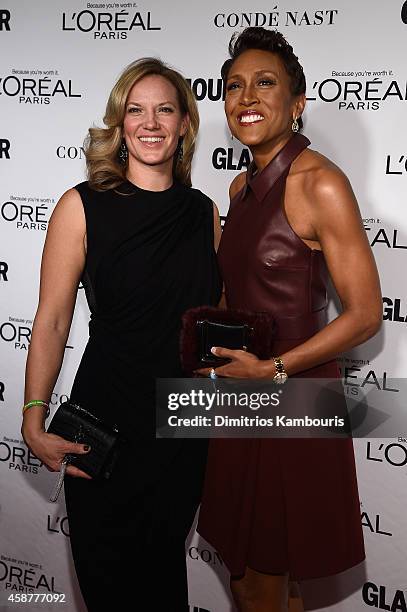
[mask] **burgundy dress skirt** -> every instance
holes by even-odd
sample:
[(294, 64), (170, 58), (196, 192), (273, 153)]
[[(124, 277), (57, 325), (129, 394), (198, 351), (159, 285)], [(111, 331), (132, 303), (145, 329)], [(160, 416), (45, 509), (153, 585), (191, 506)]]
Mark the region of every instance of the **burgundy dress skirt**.
[[(211, 439), (198, 532), (219, 551), (232, 575), (243, 575), (247, 566), (261, 572), (275, 574), (288, 573), (292, 580), (318, 578), (338, 573), (361, 562), (365, 555), (352, 439), (335, 438), (247, 439)], [(328, 276), (323, 253), (309, 248), (295, 233), (289, 224), (284, 211), (284, 189), (291, 162), (310, 142), (304, 136), (296, 134), (261, 173), (254, 174), (253, 166), (248, 170), (246, 187), (232, 200), (218, 254), (229, 307), (262, 312), (271, 311), (277, 319), (277, 331), (273, 354), (277, 356), (304, 342), (326, 324), (326, 285)], [(296, 376), (324, 378), (336, 378), (340, 375), (336, 361), (331, 361)]]

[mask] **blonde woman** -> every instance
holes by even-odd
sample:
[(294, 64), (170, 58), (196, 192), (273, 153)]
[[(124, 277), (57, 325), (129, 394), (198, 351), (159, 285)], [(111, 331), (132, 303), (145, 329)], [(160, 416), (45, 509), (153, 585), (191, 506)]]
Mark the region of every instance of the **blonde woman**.
[[(110, 95), (102, 129), (90, 128), (86, 151), (88, 180), (63, 194), (51, 217), (42, 260), (40, 297), (27, 364), (25, 402), (40, 399), (47, 403), (60, 370), (80, 279), (84, 282), (91, 314), (89, 339), (73, 384), (71, 399), (118, 428), (127, 440), (110, 479), (100, 483), (70, 464), (67, 469), (65, 492), (73, 557), (82, 594), (90, 612), (112, 609), (125, 602), (136, 609), (139, 598), (151, 600), (148, 609), (188, 610), (184, 543), (199, 502), (207, 449), (204, 440), (154, 440), (154, 378), (181, 376), (178, 352), (178, 339), (182, 312), (193, 306), (218, 303), (221, 286), (217, 270), (215, 249), (221, 232), (216, 207), (202, 192), (191, 188), (191, 164), (199, 121), (196, 104), (190, 89), (181, 75), (157, 59), (145, 58), (132, 63), (119, 78)], [(44, 406), (37, 404), (24, 411), (22, 431), (29, 448), (53, 471), (59, 471), (65, 453), (84, 453), (86, 448), (44, 431)], [(152, 592), (147, 581), (152, 579), (159, 588)]]

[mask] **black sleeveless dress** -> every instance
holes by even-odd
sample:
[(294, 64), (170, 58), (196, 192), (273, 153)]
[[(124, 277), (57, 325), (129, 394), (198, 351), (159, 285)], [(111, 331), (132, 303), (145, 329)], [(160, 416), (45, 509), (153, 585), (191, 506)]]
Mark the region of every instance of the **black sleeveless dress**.
[(179, 612), (188, 610), (184, 543), (200, 499), (207, 449), (205, 440), (155, 440), (155, 378), (182, 376), (179, 358), (179, 335), (182, 313), (189, 308), (204, 304), (218, 304), (221, 286), (213, 243), (213, 203), (199, 191), (175, 182), (169, 189), (159, 192), (146, 191), (127, 181), (114, 190), (95, 192), (85, 182), (77, 186), (85, 210), (87, 237), (87, 254), (83, 281), (91, 314), (88, 342), (73, 384), (70, 398), (116, 426), (127, 439), (110, 480), (101, 482), (69, 477), (65, 478), (65, 493), (72, 551), (79, 584), (89, 612), (126, 607), (137, 609), (139, 599), (150, 600), (149, 609), (163, 609)]

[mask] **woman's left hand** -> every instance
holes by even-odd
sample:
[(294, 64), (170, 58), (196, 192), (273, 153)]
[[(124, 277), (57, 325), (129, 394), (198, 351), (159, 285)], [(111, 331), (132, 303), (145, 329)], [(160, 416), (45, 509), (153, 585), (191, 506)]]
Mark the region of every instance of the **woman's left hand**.
[[(271, 364), (269, 360), (259, 360), (254, 354), (241, 350), (234, 350), (221, 347), (213, 347), (212, 352), (218, 357), (231, 359), (230, 363), (214, 368), (217, 376), (236, 378), (246, 378), (250, 379), (267, 378), (272, 378)], [(213, 368), (202, 368), (195, 371), (195, 373), (204, 376), (208, 376)]]

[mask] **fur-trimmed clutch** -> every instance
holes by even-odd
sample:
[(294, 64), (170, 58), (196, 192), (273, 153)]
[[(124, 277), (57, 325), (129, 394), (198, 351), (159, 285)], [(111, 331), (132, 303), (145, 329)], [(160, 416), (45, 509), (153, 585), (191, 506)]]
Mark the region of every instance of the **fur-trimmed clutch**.
[(220, 309), (209, 306), (204, 306), (190, 309), (184, 313), (182, 320), (182, 327), (180, 339), (180, 352), (182, 368), (187, 375), (191, 375), (194, 370), (205, 367), (215, 367), (228, 363), (227, 359), (217, 357), (211, 353), (211, 348), (215, 346), (233, 349), (246, 350), (261, 359), (269, 359), (271, 355), (274, 326), (274, 318), (271, 313), (257, 312), (251, 312), (242, 310)]

